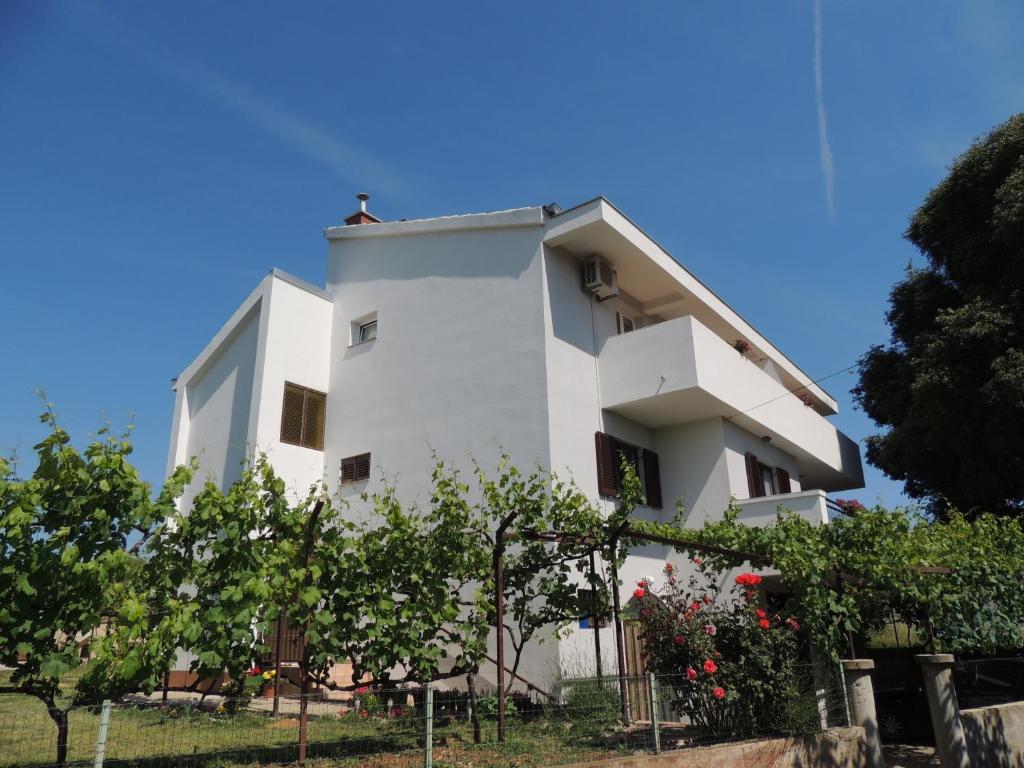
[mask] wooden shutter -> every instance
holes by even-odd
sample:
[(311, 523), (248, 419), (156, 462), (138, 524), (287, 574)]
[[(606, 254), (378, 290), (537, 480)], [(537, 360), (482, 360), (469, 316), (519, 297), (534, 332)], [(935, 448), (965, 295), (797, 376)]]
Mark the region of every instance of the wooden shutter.
[(791, 493), (791, 488), (790, 477), (787, 471), (781, 468), (776, 468), (776, 474), (778, 490), (778, 493), (783, 494), (787, 494)]
[(754, 454), (748, 452), (745, 456), (748, 487), (750, 498), (764, 497), (765, 493), (764, 483), (760, 470), (760, 462)]
[(605, 496), (616, 496), (618, 491), (617, 474), (617, 459), (614, 440), (605, 433), (597, 432), (595, 438), (598, 487), (599, 494)]
[(356, 466), (355, 457), (348, 457), (341, 460), (341, 483), (351, 483), (355, 481), (356, 473)]
[(359, 456), (355, 457), (355, 479), (358, 480), (368, 479), (370, 475), (370, 453), (366, 453)]
[(645, 488), (645, 494), (647, 502), (647, 506), (654, 509), (662, 509), (662, 496), (661, 491), (659, 462), (657, 453), (645, 449), (643, 453)]
[(302, 444), (306, 447), (322, 450), (324, 442), (325, 414), (326, 406), (326, 394), (312, 390), (305, 390), (305, 406), (303, 414)]
[(284, 388), (280, 437), (281, 442), (298, 445), (302, 445), (302, 428), (304, 404), (304, 393), (302, 388), (287, 382)]

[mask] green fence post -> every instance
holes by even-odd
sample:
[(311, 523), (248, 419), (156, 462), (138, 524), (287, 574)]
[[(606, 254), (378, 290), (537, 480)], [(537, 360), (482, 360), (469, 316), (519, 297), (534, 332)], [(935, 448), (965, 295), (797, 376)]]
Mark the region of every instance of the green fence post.
[(648, 678), (648, 688), (653, 744), (655, 754), (660, 754), (661, 750), (660, 735), (660, 729), (658, 707), (659, 703), (657, 679), (653, 673), (649, 673)]
[(432, 768), (432, 744), (434, 697), (432, 683), (428, 683), (426, 687), (425, 712), (425, 731), (424, 754), (424, 768)]
[(94, 768), (102, 768), (104, 761), (111, 710), (111, 700), (104, 700), (102, 704), (101, 716), (97, 740), (94, 764)]

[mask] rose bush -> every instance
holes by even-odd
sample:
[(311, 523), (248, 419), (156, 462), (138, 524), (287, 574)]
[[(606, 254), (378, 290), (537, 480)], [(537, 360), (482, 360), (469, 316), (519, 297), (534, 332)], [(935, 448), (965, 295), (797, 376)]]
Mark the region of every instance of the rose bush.
[(741, 573), (725, 594), (718, 587), (720, 573), (701, 563), (696, 575), (683, 584), (671, 564), (664, 567), (665, 587), (657, 592), (648, 581), (643, 583), (638, 618), (649, 667), (659, 677), (661, 686), (671, 685), (675, 707), (695, 725), (713, 734), (746, 735), (769, 733), (793, 733), (807, 730), (806, 713), (806, 698), (814, 693), (805, 679), (806, 649), (793, 618), (761, 607), (757, 590), (762, 578), (754, 573)]

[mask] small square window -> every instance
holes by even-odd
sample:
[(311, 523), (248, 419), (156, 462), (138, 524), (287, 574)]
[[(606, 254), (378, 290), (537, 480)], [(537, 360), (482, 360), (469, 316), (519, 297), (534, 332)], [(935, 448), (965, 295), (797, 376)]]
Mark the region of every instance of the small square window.
[(377, 338), (378, 328), (378, 319), (377, 312), (375, 311), (360, 316), (354, 319), (350, 323), (350, 336), (349, 345), (353, 346), (371, 341)]
[(375, 320), (359, 325), (358, 342), (364, 342), (377, 338), (377, 321)]
[(342, 485), (368, 479), (370, 474), (370, 452), (358, 455), (341, 459), (341, 473), (340, 480)]

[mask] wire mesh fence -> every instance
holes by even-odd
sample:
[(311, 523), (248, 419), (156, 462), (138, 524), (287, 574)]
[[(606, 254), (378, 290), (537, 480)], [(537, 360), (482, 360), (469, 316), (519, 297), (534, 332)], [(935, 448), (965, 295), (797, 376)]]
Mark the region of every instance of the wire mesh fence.
[[(328, 759), (332, 765), (400, 766), (453, 765), (480, 767), (496, 765), (556, 765), (640, 752), (655, 752), (758, 737), (805, 735), (848, 723), (847, 710), (839, 670), (807, 667), (802, 671), (800, 689), (785, 696), (785, 705), (751, 720), (736, 699), (707, 703), (733, 713), (728, 717), (686, 717), (694, 704), (686, 675), (629, 677), (623, 690), (617, 677), (559, 681), (549, 696), (512, 692), (506, 697), (505, 741), (498, 743), (497, 698), (485, 690), (472, 701), (464, 690), (413, 688), (361, 691), (340, 701), (314, 697), (307, 700), (307, 760), (314, 763)], [(168, 701), (135, 697), (107, 706), (107, 727), (103, 729), (104, 707), (76, 707), (69, 712), (67, 755), (68, 765), (119, 766), (224, 766), (295, 762), (299, 755), (300, 702), (294, 698), (281, 699), (278, 717), (271, 716), (269, 700), (229, 700), (211, 696), (203, 701)], [(16, 707), (9, 702), (0, 707), (0, 763), (1, 767), (54, 765), (57, 751), (57, 729), (41, 703), (27, 697)]]

